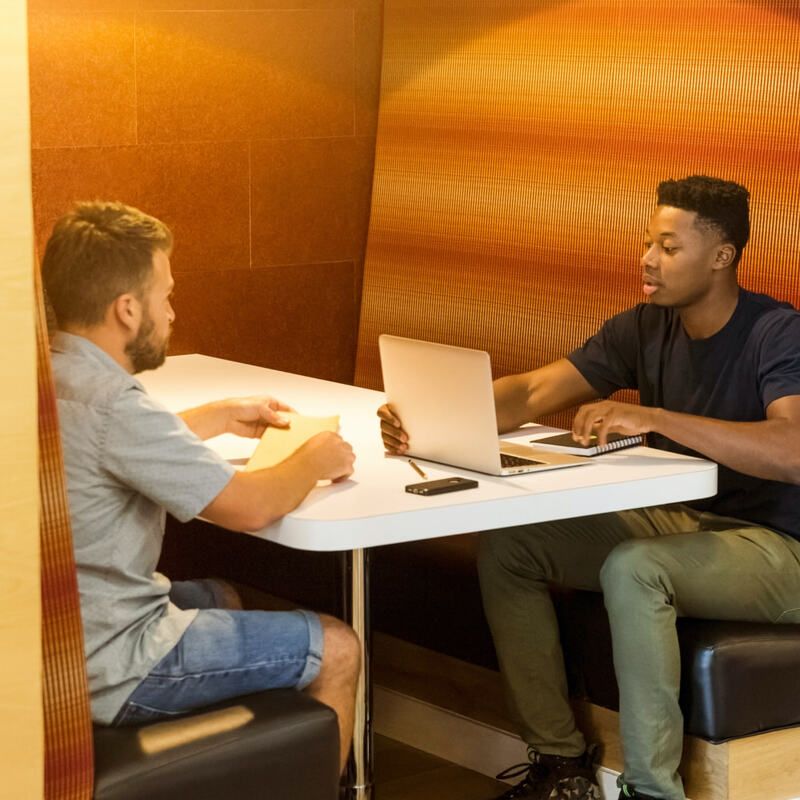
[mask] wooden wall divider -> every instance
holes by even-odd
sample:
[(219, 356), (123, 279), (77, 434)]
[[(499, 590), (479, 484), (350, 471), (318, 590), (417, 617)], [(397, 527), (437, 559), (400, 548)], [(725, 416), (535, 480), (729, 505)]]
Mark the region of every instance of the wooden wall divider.
[(26, 0), (5, 0), (0, 6), (0, 124), (0, 338), (3, 347), (0, 362), (0, 527), (0, 713), (0, 796), (1, 800), (38, 799), (43, 791), (43, 740), (39, 568), (36, 364), (33, 279), (33, 228), (30, 177), (30, 127), (29, 123)]

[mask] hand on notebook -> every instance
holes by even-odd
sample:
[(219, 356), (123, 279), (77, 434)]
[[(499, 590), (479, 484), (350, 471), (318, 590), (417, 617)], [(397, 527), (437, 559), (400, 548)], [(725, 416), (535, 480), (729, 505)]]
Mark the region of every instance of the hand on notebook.
[(390, 405), (385, 404), (378, 409), (377, 414), (381, 421), (380, 425), (383, 442), (388, 453), (395, 454), (401, 454), (406, 452), (408, 448), (408, 437), (402, 427), (402, 423)]
[(601, 446), (606, 444), (608, 434), (612, 432), (628, 436), (647, 433), (653, 430), (655, 425), (655, 416), (659, 409), (606, 400), (582, 406), (578, 411), (573, 422), (572, 431), (574, 437), (584, 445), (589, 444), (591, 434), (597, 435), (597, 444)]
[(268, 426), (287, 427), (289, 423), (285, 417), (279, 412), (294, 411), (291, 407), (277, 399), (269, 396), (254, 396), (241, 398), (232, 398), (220, 402), (227, 415), (225, 427), (225, 432), (251, 438), (257, 438), (263, 435)]

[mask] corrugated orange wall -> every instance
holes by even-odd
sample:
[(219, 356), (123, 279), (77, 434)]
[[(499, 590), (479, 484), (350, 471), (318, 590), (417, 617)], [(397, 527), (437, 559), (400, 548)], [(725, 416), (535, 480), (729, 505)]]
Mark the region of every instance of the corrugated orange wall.
[(490, 350), (496, 375), (529, 370), (572, 350), (608, 316), (641, 300), (639, 258), (658, 180), (701, 172), (741, 181), (752, 190), (753, 237), (740, 268), (743, 285), (797, 302), (800, 298), (800, 9), (796, 2), (719, 0), (589, 0), (565, 2), (554, 0), (386, 0), (384, 54), (374, 188), (365, 274), (356, 382), (371, 387), (381, 386), (376, 337), (385, 332)]
[(176, 323), (172, 352), (200, 352), (343, 381), (352, 380), (360, 286), (372, 174), (380, 60), (382, 13), (380, 0), (29, 0), (34, 204), (37, 240), (42, 249), (52, 224), (75, 200), (99, 197), (129, 202), (165, 220), (175, 231)]

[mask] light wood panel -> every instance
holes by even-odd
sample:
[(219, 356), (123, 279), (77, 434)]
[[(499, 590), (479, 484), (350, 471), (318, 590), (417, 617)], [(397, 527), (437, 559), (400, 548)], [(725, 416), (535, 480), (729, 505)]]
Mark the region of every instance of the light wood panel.
[(401, 693), (458, 713), (499, 729), (514, 732), (515, 726), (508, 713), (499, 673), (437, 652), (376, 631), (373, 636), (373, 674), (375, 683)]
[(376, 792), (381, 800), (484, 800), (497, 796), (509, 787), (483, 775), (455, 765), (419, 750), (381, 736), (375, 736), (375, 780)]
[(730, 800), (787, 800), (800, 797), (800, 729), (794, 728), (729, 742), (729, 772)]
[(33, 286), (33, 233), (30, 176), (30, 129), (29, 124), (26, 7), (25, 0), (6, 0), (0, 6), (0, 106), (0, 187), (0, 339), (3, 352), (0, 362), (0, 490), (0, 655), (0, 798), (36, 800), (43, 792), (43, 739), (40, 624), (36, 393)]

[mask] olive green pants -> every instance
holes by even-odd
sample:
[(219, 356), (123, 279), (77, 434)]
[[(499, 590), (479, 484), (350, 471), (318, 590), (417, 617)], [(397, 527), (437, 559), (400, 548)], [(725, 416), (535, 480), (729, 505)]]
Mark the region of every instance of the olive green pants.
[(642, 793), (666, 800), (685, 799), (678, 768), (682, 750), (683, 720), (679, 706), (680, 658), (675, 622), (677, 616), (786, 623), (800, 623), (800, 541), (742, 521), (700, 513), (680, 504), (531, 525), (485, 533), (481, 538), (479, 570), (484, 603), (513, 712), (517, 716), (524, 740), (541, 752), (570, 756), (580, 755), (586, 747), (570, 708), (557, 623), (547, 583), (603, 592), (611, 626), (615, 670), (620, 690), (620, 721), (625, 760), (624, 780)]

